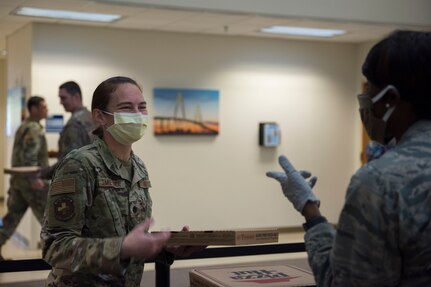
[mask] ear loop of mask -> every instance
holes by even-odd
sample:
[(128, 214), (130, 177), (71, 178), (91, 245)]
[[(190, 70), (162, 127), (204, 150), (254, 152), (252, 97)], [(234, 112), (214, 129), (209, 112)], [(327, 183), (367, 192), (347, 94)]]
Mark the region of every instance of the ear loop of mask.
[[(380, 100), (389, 90), (393, 90), (398, 96), (399, 94), (399, 93), (397, 89), (392, 85), (388, 85), (379, 93), (374, 97), (370, 100), (374, 103), (373, 104)], [(390, 107), (389, 103), (384, 106), (388, 109), (387, 110), (383, 116), (382, 119), (383, 121), (387, 122), (387, 121), (394, 111), (396, 107), (394, 106)]]
[[(103, 113), (106, 114), (113, 116), (114, 116), (114, 114), (103, 110), (99, 110)], [(106, 127), (107, 124), (104, 124), (100, 126), (105, 130), (109, 127)]]

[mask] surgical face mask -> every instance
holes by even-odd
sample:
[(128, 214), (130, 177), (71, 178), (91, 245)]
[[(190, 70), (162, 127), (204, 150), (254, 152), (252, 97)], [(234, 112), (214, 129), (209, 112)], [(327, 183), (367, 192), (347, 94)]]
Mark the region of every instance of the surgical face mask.
[(367, 144), (366, 148), (365, 149), (365, 153), (368, 162), (380, 158), (383, 154), (392, 149), (395, 148), (396, 144), (396, 140), (394, 137), (393, 139), (389, 141), (386, 145), (373, 141)]
[(390, 117), (395, 110), (395, 106), (389, 107), (389, 105), (387, 106), (387, 110), (381, 119), (374, 116), (373, 109), (373, 105), (378, 101), (390, 90), (392, 90), (398, 93), (397, 89), (391, 85), (387, 85), (382, 91), (372, 98), (367, 95), (359, 95), (358, 98), (360, 109), (359, 109), (361, 117), (362, 122), (367, 133), (371, 140), (375, 141), (382, 144), (385, 144), (385, 141), (392, 138), (392, 136), (388, 135), (386, 129), (387, 122)]
[(114, 112), (113, 114), (105, 111), (102, 112), (114, 116), (114, 124), (107, 128), (107, 130), (113, 137), (117, 141), (122, 144), (131, 144), (137, 141), (142, 138), (148, 125), (148, 116), (140, 113), (128, 113)]

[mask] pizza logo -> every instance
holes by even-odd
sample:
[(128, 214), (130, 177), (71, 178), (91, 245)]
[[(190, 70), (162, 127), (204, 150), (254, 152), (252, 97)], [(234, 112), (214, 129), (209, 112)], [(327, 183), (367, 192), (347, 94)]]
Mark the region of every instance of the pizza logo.
[(301, 276), (290, 276), (282, 272), (275, 270), (269, 270), (261, 269), (259, 270), (253, 270), (239, 271), (231, 272), (230, 278), (240, 283), (259, 283), (263, 284), (276, 283), (289, 282), (293, 279), (300, 277)]

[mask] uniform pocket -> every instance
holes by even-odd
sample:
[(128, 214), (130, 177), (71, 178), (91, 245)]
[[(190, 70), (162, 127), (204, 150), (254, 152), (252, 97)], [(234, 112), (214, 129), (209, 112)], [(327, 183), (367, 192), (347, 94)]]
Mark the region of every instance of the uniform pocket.
[(131, 219), (133, 226), (143, 222), (148, 218), (151, 217), (152, 209), (152, 201), (147, 188), (141, 188), (137, 186), (130, 192), (129, 199), (130, 203), (129, 208), (130, 219)]
[(127, 234), (127, 226), (124, 219), (127, 215), (127, 196), (121, 196), (119, 195), (126, 192), (126, 185), (124, 181), (120, 180), (112, 180), (108, 178), (98, 178), (98, 184), (92, 207), (88, 210), (87, 223), (88, 232), (94, 236), (108, 237), (111, 236), (123, 236)]

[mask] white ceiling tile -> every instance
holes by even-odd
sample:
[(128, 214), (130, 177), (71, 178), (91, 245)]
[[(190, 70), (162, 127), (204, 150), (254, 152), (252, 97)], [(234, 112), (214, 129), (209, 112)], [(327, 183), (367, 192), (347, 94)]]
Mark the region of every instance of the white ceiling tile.
[(243, 25), (235, 24), (231, 24), (229, 25), (219, 26), (217, 27), (203, 30), (203, 32), (208, 33), (219, 33), (229, 35), (233, 34), (234, 35), (246, 34), (255, 32), (256, 28), (252, 26)]
[(218, 27), (224, 27), (222, 26), (224, 25), (205, 22), (196, 22), (181, 21), (177, 22), (162, 26), (158, 27), (162, 30), (168, 30), (172, 29), (174, 31), (182, 30), (189, 31), (194, 31), (198, 32), (203, 31), (207, 29), (214, 29)]
[(24, 0), (1, 0), (0, 3), (0, 10), (2, 6), (16, 6), (20, 5), (24, 2), (26, 1)]
[[(378, 39), (395, 29), (410, 29), (431, 31), (431, 27), (421, 27), (377, 24), (371, 23), (353, 23), (346, 21), (322, 21), (318, 19), (308, 19), (297, 17), (275, 17), (255, 15), (240, 13), (236, 14), (226, 13), (218, 13), (194, 10), (189, 11), (183, 10), (154, 8), (149, 6), (139, 6), (117, 5), (91, 0), (0, 0), (0, 50), (4, 41), (5, 34), (9, 33), (28, 23), (35, 22), (53, 23), (58, 22), (77, 25), (99, 26), (117, 28), (154, 30), (180, 32), (189, 32), (236, 36), (243, 36), (285, 39), (297, 39), (315, 41), (358, 43)], [(81, 22), (18, 16), (12, 16), (8, 14), (17, 7), (24, 5), (34, 7), (118, 14), (125, 17), (110, 24), (102, 23)], [(275, 25), (287, 25), (341, 29), (345, 29), (347, 34), (339, 37), (319, 39), (305, 37), (276, 35), (261, 33), (259, 29)]]
[(80, 11), (91, 1), (83, 0), (27, 0), (23, 2), (21, 6), (25, 6), (39, 8), (53, 9), (66, 10)]
[(24, 16), (11, 15), (7, 15), (1, 19), (1, 21), (5, 21), (5, 23), (23, 23), (27, 24), (33, 22), (42, 22), (51, 23), (57, 21), (56, 19), (44, 18), (43, 19), (38, 17)]
[(194, 16), (200, 13), (200, 12), (189, 11), (175, 10), (152, 9), (149, 9), (140, 15), (148, 19), (151, 19), (169, 22), (173, 22), (189, 18), (190, 17)]
[(136, 29), (152, 29), (156, 27), (168, 25), (171, 21), (164, 19), (158, 19), (142, 15), (140, 16), (126, 17), (110, 24), (110, 26), (114, 27), (118, 27)]
[(246, 25), (263, 28), (263, 27), (279, 25), (286, 25), (292, 21), (292, 19), (288, 18), (272, 17), (254, 16), (250, 16), (246, 18), (235, 23), (237, 24)]
[(83, 26), (90, 26), (105, 27), (110, 24), (102, 22), (81, 21), (71, 20), (56, 20), (58, 23), (63, 24)]
[(249, 16), (244, 15), (240, 15), (220, 14), (212, 13), (200, 12), (202, 13), (197, 13), (194, 15), (181, 21), (187, 21), (187, 22), (192, 24), (196, 23), (197, 24), (205, 23), (220, 24), (225, 24), (234, 23), (245, 19)]
[(124, 16), (132, 16), (140, 14), (145, 12), (149, 10), (148, 8), (144, 8), (138, 7), (127, 6), (103, 4), (96, 2), (92, 2), (85, 6), (85, 8), (81, 11), (96, 13), (117, 14)]
[(0, 6), (0, 19), (10, 14), (16, 7), (14, 6)]

